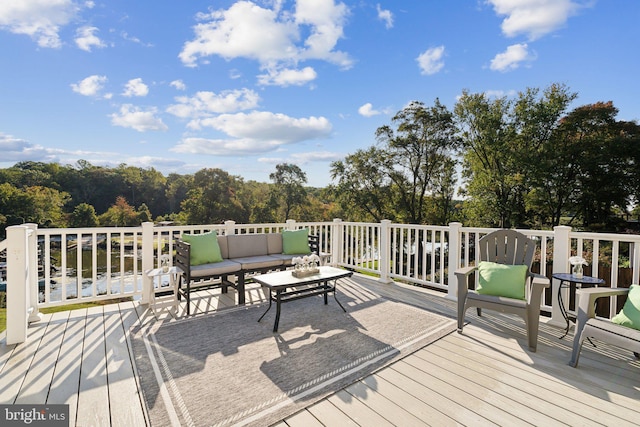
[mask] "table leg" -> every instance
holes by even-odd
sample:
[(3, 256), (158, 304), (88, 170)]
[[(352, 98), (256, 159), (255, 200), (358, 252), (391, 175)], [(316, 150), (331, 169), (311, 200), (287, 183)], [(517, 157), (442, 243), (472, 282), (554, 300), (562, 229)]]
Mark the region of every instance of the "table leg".
[[(328, 281), (325, 281), (323, 285), (324, 289), (324, 295), (323, 293), (324, 299), (324, 304), (327, 305), (328, 303)], [(335, 291), (334, 294), (335, 296)]]
[(281, 309), (281, 298), (282, 290), (277, 290), (276, 293), (276, 315), (275, 319), (273, 333), (277, 332), (278, 330), (279, 321)]
[(267, 309), (263, 314), (258, 320), (259, 323), (262, 319), (267, 313), (270, 309), (272, 305), (272, 292), (270, 288), (269, 289), (269, 293), (268, 297), (269, 301), (269, 305)]
[(345, 309), (337, 298), (337, 279), (336, 281), (335, 279), (333, 288), (334, 298), (337, 303), (342, 309), (345, 313), (346, 311), (346, 309)]
[(562, 290), (564, 281), (561, 281), (558, 290), (558, 296), (559, 306), (561, 313), (566, 321), (566, 325), (565, 332), (559, 339), (563, 339), (568, 333), (569, 332), (570, 324), (568, 316), (562, 297)]

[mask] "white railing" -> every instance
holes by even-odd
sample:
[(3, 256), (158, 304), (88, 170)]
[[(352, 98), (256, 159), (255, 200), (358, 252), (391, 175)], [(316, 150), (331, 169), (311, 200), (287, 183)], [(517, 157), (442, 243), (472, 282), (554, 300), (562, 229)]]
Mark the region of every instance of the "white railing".
[[(477, 263), (475, 252), (479, 239), (494, 229), (465, 227), (458, 223), (442, 226), (395, 224), (385, 220), (380, 223), (354, 223), (337, 219), (332, 222), (298, 222), (290, 220), (285, 223), (267, 224), (237, 224), (232, 221), (214, 225), (158, 226), (148, 222), (139, 227), (124, 227), (61, 229), (39, 229), (33, 224), (8, 227), (6, 241), (0, 242), (0, 252), (5, 249), (7, 261), (8, 304), (26, 308), (11, 308), (30, 321), (37, 320), (39, 308), (75, 303), (126, 297), (138, 299), (145, 304), (148, 300), (145, 271), (158, 266), (161, 255), (173, 255), (175, 238), (184, 233), (199, 233), (214, 230), (221, 234), (273, 233), (288, 229), (307, 228), (320, 238), (320, 251), (327, 255), (330, 264), (352, 269), (375, 276), (383, 283), (398, 281), (445, 291), (448, 298), (456, 299), (455, 269)], [(534, 269), (544, 275), (569, 271), (568, 257), (572, 255), (581, 255), (591, 264), (587, 274), (604, 278), (611, 288), (640, 282), (640, 235), (609, 234), (573, 232), (570, 227), (560, 226), (551, 231), (535, 230), (520, 230), (538, 244)], [(558, 302), (558, 282), (554, 281), (552, 288), (546, 291), (541, 310), (550, 314), (552, 323), (563, 324)], [(17, 323), (15, 336), (19, 339), (25, 334), (22, 320), (15, 321), (12, 313), (8, 321)], [(612, 299), (610, 313), (617, 313), (616, 300)], [(562, 289), (563, 300), (569, 301), (569, 290)]]

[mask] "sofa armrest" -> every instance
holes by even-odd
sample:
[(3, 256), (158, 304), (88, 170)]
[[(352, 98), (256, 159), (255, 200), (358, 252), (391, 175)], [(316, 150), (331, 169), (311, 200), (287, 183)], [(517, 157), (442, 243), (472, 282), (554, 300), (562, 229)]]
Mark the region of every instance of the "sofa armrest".
[(310, 235), (309, 234), (308, 239), (309, 246), (311, 253), (318, 255), (320, 254), (319, 241), (319, 236), (315, 235)]
[(175, 250), (176, 248), (175, 262), (176, 266), (180, 268), (183, 272), (185, 282), (190, 282), (190, 270), (191, 272), (190, 257), (191, 245), (185, 241), (179, 238), (175, 239)]

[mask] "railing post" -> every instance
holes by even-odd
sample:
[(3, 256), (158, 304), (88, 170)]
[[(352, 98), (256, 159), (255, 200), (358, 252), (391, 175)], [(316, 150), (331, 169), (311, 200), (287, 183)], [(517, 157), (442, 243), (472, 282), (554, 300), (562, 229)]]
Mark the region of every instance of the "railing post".
[(34, 273), (29, 269), (28, 238), (29, 230), (27, 226), (21, 225), (7, 227), (6, 231), (7, 241), (6, 259), (7, 263), (7, 289), (6, 300), (7, 310), (6, 341), (7, 345), (23, 343), (27, 340), (28, 319), (30, 302), (29, 275)]
[(331, 258), (330, 265), (336, 266), (343, 261), (342, 250), (343, 250), (342, 241), (343, 232), (342, 227), (342, 220), (338, 218), (334, 218), (333, 223), (331, 227), (331, 248), (330, 246)]
[(447, 298), (453, 300), (457, 300), (457, 280), (454, 272), (460, 267), (460, 250), (461, 246), (460, 235), (460, 228), (462, 227), (462, 223), (458, 222), (453, 222), (449, 224), (448, 239), (448, 285)]
[(285, 229), (291, 231), (295, 231), (296, 229), (296, 220), (288, 219), (287, 218)]
[(231, 235), (236, 234), (236, 231), (235, 226), (236, 222), (232, 220), (228, 220), (224, 222), (225, 228), (225, 235)]
[(39, 296), (39, 280), (38, 273), (39, 269), (38, 264), (38, 242), (37, 231), (38, 225), (34, 223), (23, 224), (28, 228), (27, 237), (27, 252), (28, 256), (29, 300), (30, 305), (28, 322), (30, 323), (42, 320), (42, 318), (38, 308)]
[[(143, 284), (141, 304), (148, 304), (150, 299), (151, 281), (154, 280), (145, 273), (154, 268), (155, 263), (154, 260), (154, 222), (144, 222), (142, 225), (142, 269), (144, 274), (142, 276)], [(158, 244), (160, 244), (159, 240)]]
[[(568, 261), (571, 251), (571, 242), (570, 237), (571, 227), (565, 226), (555, 226), (554, 231), (553, 256), (553, 268), (552, 273), (565, 273), (569, 272), (568, 267)], [(561, 312), (558, 299), (558, 292), (560, 285), (560, 281), (556, 280), (552, 280), (552, 315), (551, 319), (548, 323), (555, 326), (565, 326), (566, 322)], [(564, 301), (568, 301), (569, 295), (569, 290), (564, 288), (562, 297)]]
[(380, 258), (379, 262), (380, 276), (379, 281), (383, 283), (393, 283), (393, 280), (389, 276), (391, 257), (391, 242), (390, 235), (391, 231), (390, 226), (392, 222), (389, 220), (381, 220), (380, 243)]

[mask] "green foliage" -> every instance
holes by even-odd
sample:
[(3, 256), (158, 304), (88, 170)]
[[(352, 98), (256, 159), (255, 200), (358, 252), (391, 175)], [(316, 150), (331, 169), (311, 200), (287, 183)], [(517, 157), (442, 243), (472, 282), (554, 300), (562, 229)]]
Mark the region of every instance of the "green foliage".
[[(332, 177), (339, 180), (333, 191), (343, 210), (354, 219), (379, 221), (385, 219), (411, 223), (422, 223), (427, 222), (440, 223), (450, 217), (451, 205), (455, 183), (455, 160), (450, 156), (458, 142), (452, 114), (436, 99), (434, 106), (427, 108), (423, 103), (415, 101), (392, 117), (395, 129), (390, 126), (383, 126), (377, 129), (376, 136), (380, 146), (358, 151), (345, 159), (332, 164)], [(436, 210), (432, 209), (435, 200)]]
[[(431, 107), (415, 101), (397, 113), (389, 124), (376, 129), (374, 146), (357, 151), (330, 165), (333, 184), (323, 189), (306, 188), (307, 175), (299, 166), (285, 163), (279, 164), (270, 176), (272, 183), (247, 182), (220, 169), (203, 169), (192, 175), (169, 174), (166, 178), (155, 169), (120, 165), (116, 168), (96, 166), (82, 159), (74, 165), (25, 161), (0, 171), (0, 235), (8, 225), (33, 222), (42, 227), (89, 227), (97, 225), (138, 225), (153, 218), (184, 224), (220, 223), (226, 220), (259, 223), (279, 222), (289, 218), (304, 221), (329, 221), (336, 217), (351, 221), (378, 221), (389, 219), (395, 222), (445, 224), (454, 220), (473, 226), (530, 227), (552, 227), (561, 223), (593, 230), (609, 231), (629, 226), (620, 218), (626, 218), (628, 206), (636, 205), (632, 217), (640, 219), (640, 129), (637, 122), (616, 120), (618, 111), (611, 102), (600, 102), (566, 111), (577, 96), (564, 85), (553, 84), (543, 90), (529, 88), (512, 98), (504, 97), (495, 98), (463, 91), (452, 113), (436, 99)], [(463, 201), (454, 201), (457, 160), (462, 159)]]
[(81, 227), (96, 227), (99, 225), (99, 221), (95, 211), (94, 207), (86, 203), (82, 203), (75, 207), (75, 208), (69, 219), (69, 226), (74, 228)]
[(456, 119), (461, 132), (464, 161), (464, 176), (467, 186), (466, 191), (469, 201), (466, 205), (467, 214), (473, 225), (508, 227), (519, 226), (531, 226), (536, 212), (539, 219), (548, 217), (556, 206), (551, 200), (557, 193), (544, 192), (541, 186), (549, 184), (551, 176), (558, 176), (552, 161), (561, 157), (554, 155), (554, 135), (560, 118), (576, 95), (561, 85), (552, 85), (540, 95), (539, 89), (529, 89), (518, 94), (516, 100), (505, 97), (491, 99), (484, 94), (474, 94), (464, 91), (455, 108)]
[(269, 197), (268, 207), (275, 212), (274, 217), (282, 222), (288, 219), (294, 219), (290, 216), (295, 208), (304, 206), (307, 196), (306, 190), (303, 185), (307, 182), (306, 174), (301, 170), (299, 166), (293, 164), (281, 163), (276, 166), (276, 171), (270, 174), (270, 178), (273, 182)]
[(182, 210), (186, 213), (189, 224), (218, 224), (231, 219), (240, 222), (248, 222), (248, 212), (236, 196), (236, 192), (242, 183), (241, 178), (232, 176), (220, 169), (204, 169), (194, 174), (193, 187), (187, 194), (187, 198), (182, 203)]
[(125, 198), (119, 195), (116, 199), (115, 204), (110, 207), (105, 213), (99, 216), (99, 221), (101, 226), (135, 226), (140, 225), (138, 214), (132, 206), (128, 204)]

